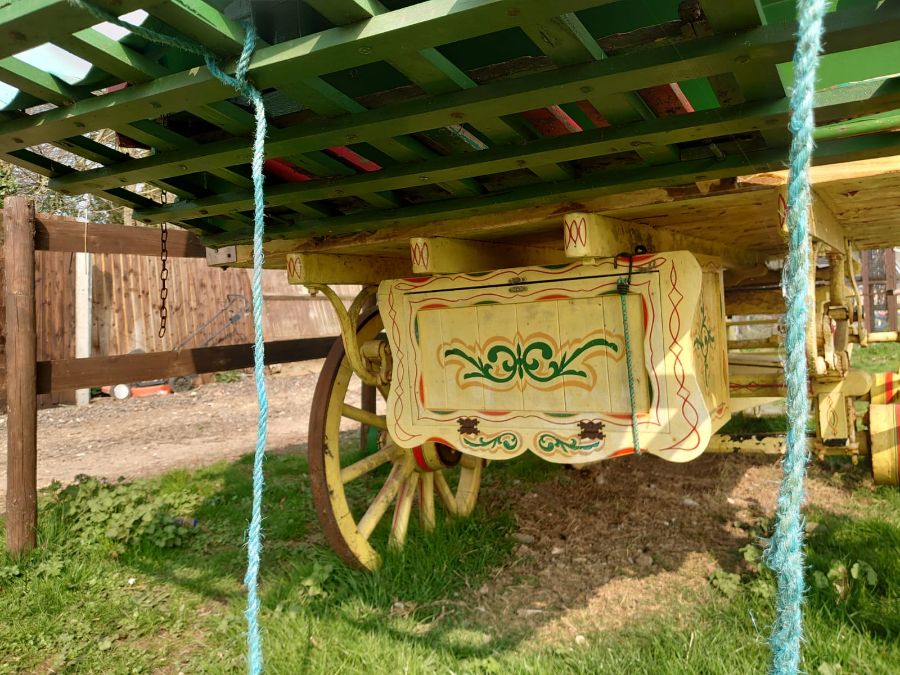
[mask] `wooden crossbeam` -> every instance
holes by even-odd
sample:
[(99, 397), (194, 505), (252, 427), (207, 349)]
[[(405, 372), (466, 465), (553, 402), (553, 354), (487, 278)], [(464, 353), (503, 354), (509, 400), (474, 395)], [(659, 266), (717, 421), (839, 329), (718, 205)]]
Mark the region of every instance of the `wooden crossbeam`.
[[(660, 46), (595, 62), (498, 82), (424, 101), (413, 101), (332, 120), (312, 123), (272, 132), (267, 149), (273, 156), (326, 148), (352, 140), (385, 138), (459, 123), (488, 110), (503, 114), (584, 98), (586, 89), (598, 95), (663, 84), (674, 78), (685, 79), (714, 74), (737, 58), (770, 62), (789, 60), (794, 45), (793, 26), (766, 26), (735, 37), (716, 36), (672, 46)], [(201, 148), (185, 149), (89, 171), (54, 183), (54, 189), (68, 187), (77, 192), (197, 171), (210, 166), (231, 166), (249, 161), (249, 146), (243, 138), (207, 144)], [(16, 149), (16, 138), (27, 144), (27, 136), (46, 137), (47, 132), (69, 128), (74, 120), (87, 118), (89, 126), (102, 125), (111, 110), (124, 109), (129, 117), (139, 108), (150, 116), (149, 106), (140, 93), (146, 86), (173, 92), (187, 85), (178, 74), (110, 95), (116, 97), (116, 107), (91, 105), (82, 115), (78, 108), (91, 102), (38, 115), (44, 128), (35, 127), (36, 120), (13, 120), (0, 125), (0, 152), (7, 148)], [(900, 31), (900, 10), (883, 13), (885, 19), (873, 25), (869, 14), (864, 19), (856, 14), (831, 29), (827, 47), (833, 50), (855, 48), (880, 41), (893, 31)]]
[[(297, 221), (291, 226), (273, 226), (266, 231), (269, 236), (277, 238), (323, 234), (336, 235), (360, 229), (373, 230), (406, 226), (442, 219), (476, 216), (529, 206), (538, 206), (568, 201), (583, 201), (609, 194), (634, 190), (780, 170), (784, 165), (788, 148), (776, 148), (729, 156), (720, 161), (704, 159), (657, 166), (598, 173), (568, 181), (527, 186), (492, 195), (490, 200), (466, 198), (425, 203), (401, 209), (362, 213), (312, 221)], [(882, 133), (853, 138), (824, 142), (818, 145), (812, 164), (829, 164), (896, 155), (900, 150), (900, 134)], [(246, 240), (247, 232), (209, 235), (201, 238), (208, 246), (221, 246)]]
[(526, 265), (546, 265), (567, 262), (561, 250), (549, 248), (488, 241), (479, 241), (441, 237), (416, 237), (410, 240), (410, 251), (413, 274), (438, 274), (480, 271)]
[[(15, 0), (3, 3), (0, 7), (0, 25), (3, 29), (0, 33), (0, 58), (12, 55), (54, 40), (59, 33), (73, 33), (91, 26), (97, 23), (97, 19), (89, 13), (72, 5), (68, 0)], [(151, 8), (169, 0), (92, 0), (97, 6), (120, 15), (139, 9)]]
[[(636, 144), (646, 147), (657, 147), (704, 137), (743, 133), (751, 130), (782, 127), (788, 123), (789, 101), (784, 99), (773, 103), (752, 103), (721, 110), (706, 111), (540, 140), (521, 146), (511, 146), (487, 150), (470, 155), (449, 156), (418, 164), (402, 165), (374, 173), (337, 178), (327, 182), (313, 181), (276, 186), (267, 190), (266, 199), (269, 206), (292, 205), (305, 201), (334, 198), (363, 191), (382, 191), (484, 175), (559, 162), (576, 160), (618, 152)], [(139, 211), (135, 216), (144, 222), (180, 221), (252, 208), (252, 193), (245, 191), (218, 195)], [(856, 113), (862, 114), (874, 108), (885, 108), (900, 105), (900, 86), (880, 97), (871, 98), (869, 89), (864, 87), (857, 91), (851, 88), (844, 89), (824, 99), (832, 104), (816, 109), (820, 121), (843, 119)]]
[(719, 257), (726, 268), (750, 268), (763, 267), (765, 260), (764, 256), (699, 237), (688, 235), (638, 222), (625, 220), (597, 213), (583, 213), (575, 212), (563, 216), (565, 253), (570, 258), (611, 257), (623, 251), (632, 252), (639, 244), (651, 251), (689, 250), (695, 253)]
[[(567, 14), (542, 21), (524, 21), (522, 28), (536, 46), (558, 66), (564, 66), (604, 59), (608, 56), (575, 14)], [(639, 95), (633, 92), (618, 93), (598, 96), (590, 91), (584, 98), (613, 126), (656, 117)], [(642, 147), (637, 145), (636, 150), (641, 157), (653, 163), (678, 160), (677, 150), (671, 146)]]
[(383, 279), (411, 276), (411, 264), (408, 258), (387, 257), (368, 255), (343, 255), (319, 253), (289, 253), (285, 256), (288, 282), (292, 284), (353, 284), (372, 285), (380, 283)]
[[(189, 375), (247, 368), (253, 366), (253, 344), (232, 345), (187, 349), (176, 351), (43, 361), (37, 362), (37, 394), (68, 390)], [(265, 346), (265, 361), (267, 365), (300, 361), (325, 357), (335, 341), (336, 337), (317, 337), (267, 342)]]
[[(160, 251), (160, 232), (157, 228), (134, 227), (112, 224), (86, 223), (39, 213), (35, 219), (35, 249), (44, 251), (100, 253), (107, 254), (129, 254), (158, 256)], [(206, 258), (206, 249), (197, 236), (189, 232), (175, 229), (168, 229), (167, 248), (169, 257)]]

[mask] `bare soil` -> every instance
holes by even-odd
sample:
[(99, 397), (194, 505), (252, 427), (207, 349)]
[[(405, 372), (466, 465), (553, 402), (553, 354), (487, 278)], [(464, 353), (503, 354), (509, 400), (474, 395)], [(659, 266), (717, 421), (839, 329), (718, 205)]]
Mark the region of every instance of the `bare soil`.
[[(115, 479), (119, 477), (132, 478), (156, 475), (177, 468), (199, 467), (221, 460), (234, 459), (253, 450), (255, 444), (257, 408), (253, 379), (244, 374), (238, 382), (206, 384), (182, 394), (136, 398), (120, 401), (109, 398), (95, 398), (88, 407), (65, 406), (38, 411), (38, 487), (44, 487), (55, 481), (70, 482), (79, 474)], [(296, 450), (306, 442), (309, 410), (321, 361), (290, 364), (267, 378), (270, 404), (269, 447), (272, 452)], [(5, 504), (6, 478), (6, 452), (0, 452), (0, 510)], [(4, 414), (0, 419), (0, 449), (6, 446), (6, 418)]]
[[(478, 610), (486, 625), (501, 625), (534, 634), (539, 641), (583, 642), (585, 633), (615, 629), (653, 616), (677, 621), (678, 611), (710, 597), (709, 575), (718, 568), (731, 572), (742, 572), (743, 560), (741, 548), (750, 543), (762, 520), (773, 517), (781, 473), (778, 457), (705, 455), (687, 464), (674, 464), (652, 456), (629, 457), (601, 463), (585, 469), (563, 471), (548, 481), (495, 486), (493, 491), (483, 491), (485, 501), (498, 500), (511, 506), (517, 518), (519, 543), (512, 565), (496, 571), (493, 582), (473, 591), (480, 600)], [(814, 461), (810, 466), (806, 503), (833, 512), (846, 512), (853, 489), (872, 482), (855, 471), (850, 479)]]

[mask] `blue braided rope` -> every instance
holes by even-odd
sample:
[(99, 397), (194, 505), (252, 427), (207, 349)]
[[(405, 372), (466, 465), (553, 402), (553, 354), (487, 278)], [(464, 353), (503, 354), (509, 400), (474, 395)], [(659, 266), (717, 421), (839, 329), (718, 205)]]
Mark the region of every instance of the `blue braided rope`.
[(254, 675), (261, 673), (263, 668), (263, 656), (258, 616), (260, 605), (258, 591), (259, 566), (262, 547), (262, 504), (264, 488), (264, 474), (263, 469), (268, 431), (268, 403), (264, 372), (263, 304), (262, 286), (264, 217), (264, 147), (267, 130), (267, 121), (262, 93), (246, 79), (256, 40), (255, 27), (245, 24), (245, 42), (233, 76), (222, 70), (217, 56), (203, 45), (179, 37), (166, 35), (122, 21), (114, 15), (84, 0), (69, 0), (70, 4), (87, 11), (102, 21), (113, 23), (149, 41), (177, 48), (203, 57), (211, 74), (222, 82), (232, 87), (252, 103), (255, 113), (255, 130), (251, 168), (254, 193), (253, 271), (251, 281), (254, 333), (254, 376), (259, 407), (257, 433), (253, 469), (253, 496), (251, 518), (247, 536), (248, 562), (244, 582), (247, 589), (247, 604), (245, 615), (247, 624), (248, 672)]
[[(630, 402), (632, 436), (635, 453), (639, 455), (641, 454), (636, 406), (636, 400), (634, 380), (633, 375), (632, 352), (630, 341), (630, 336), (627, 313), (626, 294), (620, 290), (620, 296), (623, 324), (625, 352)], [(619, 284), (626, 283), (625, 289), (627, 290), (627, 283), (623, 280), (619, 280)]]
[(789, 163), (787, 224), (789, 232), (788, 256), (781, 281), (787, 298), (785, 351), (786, 407), (789, 425), (786, 442), (782, 481), (777, 502), (775, 531), (764, 560), (777, 576), (778, 588), (775, 621), (769, 641), (772, 652), (771, 672), (775, 675), (794, 675), (799, 669), (803, 633), (802, 604), (805, 591), (803, 537), (804, 524), (801, 508), (804, 497), (804, 481), (808, 457), (806, 435), (809, 409), (806, 343), (808, 278), (810, 266), (810, 247), (808, 233), (808, 214), (811, 200), (809, 172), (814, 145), (813, 134), (815, 126), (813, 110), (816, 75), (821, 47), (826, 0), (797, 0), (798, 16), (798, 41), (793, 59), (794, 83), (790, 98), (792, 112), (789, 127), (792, 134)]

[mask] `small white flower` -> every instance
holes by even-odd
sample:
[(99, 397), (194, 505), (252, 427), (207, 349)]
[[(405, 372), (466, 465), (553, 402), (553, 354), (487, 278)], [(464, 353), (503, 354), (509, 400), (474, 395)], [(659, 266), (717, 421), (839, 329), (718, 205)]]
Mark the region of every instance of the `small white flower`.
[(136, 578), (132, 577), (127, 580), (127, 584), (130, 586), (134, 585), (136, 581)]

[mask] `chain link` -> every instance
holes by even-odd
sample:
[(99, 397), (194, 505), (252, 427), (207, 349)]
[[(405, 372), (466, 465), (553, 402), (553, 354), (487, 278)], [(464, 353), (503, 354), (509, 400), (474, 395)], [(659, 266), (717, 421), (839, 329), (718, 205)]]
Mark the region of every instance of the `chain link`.
[(161, 234), (160, 239), (161, 243), (160, 256), (161, 263), (160, 278), (160, 311), (159, 309), (160, 322), (159, 337), (162, 338), (166, 335), (168, 314), (167, 301), (168, 292), (167, 283), (169, 271), (167, 265), (168, 256), (167, 247), (167, 240), (168, 234), (167, 223), (163, 222), (161, 226)]

